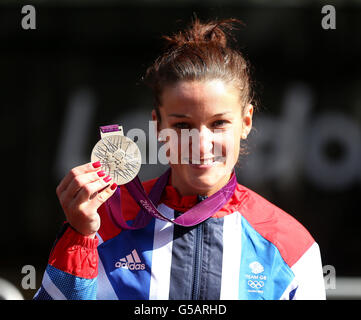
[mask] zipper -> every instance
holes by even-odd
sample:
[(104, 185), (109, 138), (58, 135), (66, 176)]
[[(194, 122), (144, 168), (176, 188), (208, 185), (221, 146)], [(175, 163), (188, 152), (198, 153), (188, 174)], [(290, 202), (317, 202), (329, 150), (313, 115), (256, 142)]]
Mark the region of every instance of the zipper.
[[(204, 223), (200, 223), (202, 224), (197, 225), (196, 229), (194, 245), (195, 245), (194, 251), (193, 272), (193, 278), (192, 295), (191, 299), (194, 300), (199, 300), (200, 287), (201, 267), (203, 252), (203, 233)], [(198, 195), (198, 202), (200, 202), (207, 198), (207, 196), (202, 196)]]
[(202, 260), (203, 238), (203, 223), (202, 223), (196, 227), (195, 240), (195, 247), (194, 262), (193, 275), (192, 300), (198, 300), (199, 298), (200, 286), (201, 266)]

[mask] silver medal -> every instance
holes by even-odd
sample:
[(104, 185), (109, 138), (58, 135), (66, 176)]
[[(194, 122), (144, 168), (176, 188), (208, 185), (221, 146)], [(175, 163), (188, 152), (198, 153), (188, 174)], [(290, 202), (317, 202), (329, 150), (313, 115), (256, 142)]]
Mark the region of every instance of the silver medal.
[(114, 182), (120, 185), (128, 183), (136, 177), (141, 167), (141, 154), (137, 144), (127, 137), (120, 134), (106, 134), (102, 138), (94, 147), (91, 154), (91, 162), (100, 161), (102, 170), (112, 177)]

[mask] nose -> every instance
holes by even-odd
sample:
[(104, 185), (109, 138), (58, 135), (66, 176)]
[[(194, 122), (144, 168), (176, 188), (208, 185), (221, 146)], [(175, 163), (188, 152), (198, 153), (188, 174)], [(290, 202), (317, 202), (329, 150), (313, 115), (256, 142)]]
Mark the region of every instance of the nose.
[(199, 159), (205, 158), (212, 157), (214, 139), (212, 130), (211, 130), (205, 126), (202, 126), (199, 131), (197, 142), (192, 145), (192, 152), (194, 156), (198, 156)]

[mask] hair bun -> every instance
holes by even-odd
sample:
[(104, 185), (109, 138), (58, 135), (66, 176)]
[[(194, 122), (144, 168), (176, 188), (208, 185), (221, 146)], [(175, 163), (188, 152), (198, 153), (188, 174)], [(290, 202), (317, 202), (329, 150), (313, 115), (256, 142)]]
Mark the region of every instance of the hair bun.
[[(249, 64), (238, 49), (236, 40), (230, 32), (236, 28), (235, 24), (243, 24), (240, 20), (232, 18), (220, 20), (213, 20), (206, 22), (201, 22), (195, 16), (190, 25), (174, 34), (169, 36), (164, 36), (166, 46), (161, 54), (157, 57), (152, 65), (147, 68), (145, 76), (143, 79), (144, 83), (152, 89), (154, 96), (154, 103), (158, 118), (160, 119), (159, 108), (162, 104), (162, 93), (168, 87), (182, 81), (202, 81), (218, 79), (233, 85), (239, 93), (239, 97), (242, 107), (254, 101), (253, 95)], [(232, 46), (230, 45), (229, 36), (231, 36)]]
[(231, 36), (230, 31), (237, 29), (234, 25), (237, 24), (244, 25), (242, 21), (234, 18), (230, 18), (221, 20), (214, 20), (207, 22), (202, 23), (198, 18), (195, 18), (188, 29), (179, 32), (170, 36), (162, 36), (162, 38), (166, 40), (166, 49), (175, 49), (187, 45), (213, 44), (221, 47), (226, 49), (228, 42), (228, 37)]

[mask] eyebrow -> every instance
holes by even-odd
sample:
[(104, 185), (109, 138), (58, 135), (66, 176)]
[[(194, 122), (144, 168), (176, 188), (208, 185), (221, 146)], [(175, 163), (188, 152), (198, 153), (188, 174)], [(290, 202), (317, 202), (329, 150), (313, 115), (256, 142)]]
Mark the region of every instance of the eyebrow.
[(187, 114), (180, 114), (172, 113), (174, 114), (169, 114), (168, 117), (184, 118), (191, 118), (191, 116)]
[[(193, 118), (189, 115), (187, 114), (183, 114), (171, 113), (173, 114), (169, 114), (168, 117), (185, 118)], [(212, 116), (213, 117), (217, 117), (222, 116), (226, 114), (230, 114), (231, 112), (232, 111), (228, 111), (220, 113), (219, 113)]]

